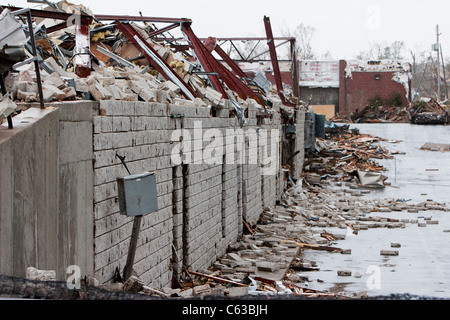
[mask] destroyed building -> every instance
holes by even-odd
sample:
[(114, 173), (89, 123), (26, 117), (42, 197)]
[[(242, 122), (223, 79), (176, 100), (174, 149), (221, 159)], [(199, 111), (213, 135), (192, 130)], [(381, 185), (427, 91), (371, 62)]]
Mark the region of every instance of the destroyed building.
[[(2, 6), (2, 13), (21, 34), (17, 42), (21, 55), (10, 54), (2, 83), (2, 123), (0, 127), (0, 273), (24, 278), (28, 267), (56, 271), (57, 280), (64, 280), (68, 266), (78, 265), (82, 276), (94, 276), (101, 284), (111, 282), (117, 273), (122, 274), (127, 262), (134, 219), (121, 211), (117, 178), (149, 172), (154, 173), (157, 210), (142, 216), (132, 270), (147, 286), (162, 288), (181, 278), (185, 269), (201, 270), (211, 265), (241, 236), (246, 225), (255, 225), (265, 208), (274, 206), (280, 198), (289, 178), (300, 178), (303, 162), (304, 108), (295, 99), (285, 96), (275, 57), (273, 69), (277, 84), (265, 92), (251, 79), (234, 74), (235, 65), (226, 67), (215, 59), (210, 50), (194, 33), (195, 24), (188, 18), (165, 18), (138, 16), (112, 16), (93, 13), (83, 6), (63, 1), (42, 10)], [(236, 142), (225, 139), (227, 132), (244, 133), (242, 162), (228, 162), (226, 154), (218, 155), (218, 149), (235, 151)], [(164, 33), (179, 28), (184, 37), (175, 41)], [(260, 141), (272, 141), (263, 147), (253, 144), (247, 134)], [(263, 174), (268, 164), (273, 170), (268, 174)], [(263, 164), (262, 155), (272, 162)]]
[(383, 101), (397, 99), (399, 106), (409, 107), (411, 99), (411, 66), (408, 62), (386, 60), (376, 61), (341, 60), (329, 61), (302, 60), (300, 64), (300, 99), (304, 101), (311, 99), (311, 104), (319, 113), (326, 114), (328, 119), (336, 115), (349, 116), (353, 113), (363, 110), (372, 100), (379, 99)]

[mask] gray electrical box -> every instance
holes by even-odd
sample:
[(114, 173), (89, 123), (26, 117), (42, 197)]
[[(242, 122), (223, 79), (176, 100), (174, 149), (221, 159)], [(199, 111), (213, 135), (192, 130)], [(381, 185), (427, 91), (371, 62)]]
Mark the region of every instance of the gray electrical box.
[(295, 134), (296, 132), (296, 126), (294, 125), (286, 125), (283, 127), (285, 131), (285, 134)]
[(117, 178), (120, 213), (129, 216), (134, 216), (145, 215), (158, 210), (156, 183), (156, 176), (150, 172), (144, 172), (144, 173), (126, 176)]

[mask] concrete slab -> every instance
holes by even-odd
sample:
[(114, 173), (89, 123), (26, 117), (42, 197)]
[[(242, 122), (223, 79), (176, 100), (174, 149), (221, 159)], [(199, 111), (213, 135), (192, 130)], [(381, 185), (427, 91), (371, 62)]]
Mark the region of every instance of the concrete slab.
[[(51, 107), (47, 107), (43, 109), (37, 108), (30, 108), (13, 117), (12, 118), (13, 124), (13, 128), (22, 128), (31, 126), (31, 125), (44, 117), (48, 114), (54, 111), (57, 108)], [(4, 129), (8, 130), (8, 126), (7, 121), (0, 126), (2, 130)]]

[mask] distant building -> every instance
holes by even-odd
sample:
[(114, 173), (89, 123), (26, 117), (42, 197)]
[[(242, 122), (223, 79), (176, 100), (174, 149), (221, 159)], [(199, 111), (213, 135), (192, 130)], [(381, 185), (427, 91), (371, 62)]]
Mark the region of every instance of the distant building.
[(369, 99), (373, 99), (378, 96), (383, 99), (392, 99), (394, 95), (401, 97), (403, 106), (409, 106), (411, 99), (411, 65), (407, 62), (386, 60), (376, 61), (337, 60), (333, 61), (320, 61), (304, 60), (299, 62), (299, 98), (304, 101), (308, 101), (311, 97), (311, 105), (316, 106), (327, 106), (340, 115), (349, 115), (357, 110), (363, 109), (368, 103)]

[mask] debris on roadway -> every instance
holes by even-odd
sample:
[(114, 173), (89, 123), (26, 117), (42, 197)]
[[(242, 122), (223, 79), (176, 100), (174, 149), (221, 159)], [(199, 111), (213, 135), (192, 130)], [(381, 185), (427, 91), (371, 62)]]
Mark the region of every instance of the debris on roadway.
[[(384, 187), (386, 178), (380, 173), (386, 169), (377, 163), (374, 159), (390, 159), (393, 157), (390, 152), (376, 143), (387, 140), (366, 134), (362, 134), (357, 130), (349, 130), (347, 126), (337, 131), (327, 133), (327, 139), (316, 138), (316, 143), (315, 152), (310, 153), (305, 162), (303, 176), (306, 182), (312, 184), (316, 184), (320, 183), (324, 180), (343, 181), (354, 181), (355, 183), (369, 187)], [(395, 143), (399, 141), (389, 141)]]

